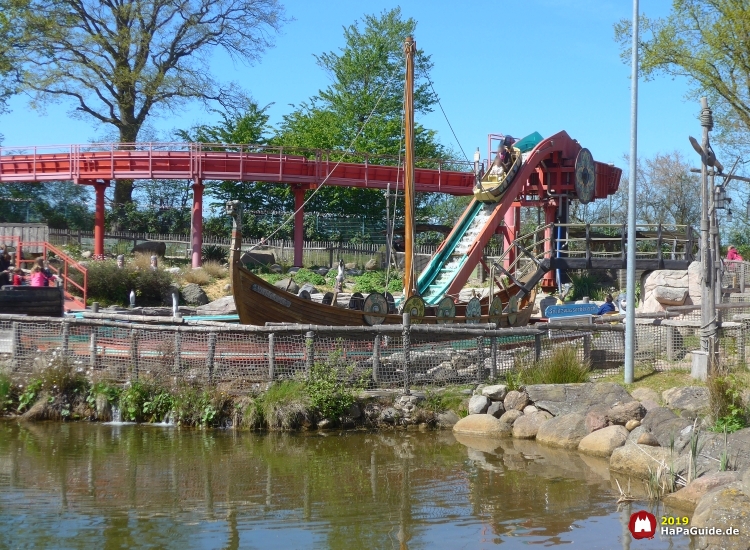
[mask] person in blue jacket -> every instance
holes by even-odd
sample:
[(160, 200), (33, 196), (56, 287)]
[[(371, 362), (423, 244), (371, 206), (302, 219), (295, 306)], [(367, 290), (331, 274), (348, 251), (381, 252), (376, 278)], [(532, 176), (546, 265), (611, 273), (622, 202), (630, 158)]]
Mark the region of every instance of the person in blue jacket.
[(597, 315), (603, 315), (617, 311), (613, 302), (613, 298), (611, 294), (607, 294), (605, 299), (605, 303), (598, 309)]

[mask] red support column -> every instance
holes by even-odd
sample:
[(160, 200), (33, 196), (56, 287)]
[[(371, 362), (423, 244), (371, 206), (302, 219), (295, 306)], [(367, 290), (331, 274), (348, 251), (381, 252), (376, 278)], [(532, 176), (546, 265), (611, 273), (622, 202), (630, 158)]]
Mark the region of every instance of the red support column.
[(94, 257), (99, 259), (103, 258), (104, 254), (105, 215), (105, 210), (104, 197), (105, 191), (109, 184), (105, 182), (94, 182), (95, 196), (95, 214), (94, 237)]
[[(544, 254), (545, 258), (551, 259), (555, 253), (553, 246), (553, 240), (556, 235), (553, 235), (552, 228), (548, 227), (545, 232)], [(545, 224), (548, 225), (554, 223), (557, 210), (557, 200), (548, 200), (544, 208), (545, 214)], [(542, 289), (547, 292), (556, 289), (556, 283), (554, 270), (546, 272), (541, 282)]]
[[(517, 209), (511, 206), (506, 212), (504, 216), (503, 247), (504, 251), (508, 249), (515, 238), (516, 216), (516, 211)], [(503, 266), (506, 270), (510, 268), (516, 257), (515, 250), (511, 250), (505, 257)]]
[(303, 210), (305, 195), (305, 189), (301, 187), (293, 187), (295, 215), (294, 218), (294, 261), (293, 265), (296, 267), (303, 267), (303, 254), (304, 232), (304, 210)]
[(193, 193), (193, 203), (191, 215), (191, 239), (192, 261), (192, 267), (196, 268), (201, 266), (202, 254), (202, 203), (204, 187), (200, 179), (196, 179), (192, 185)]

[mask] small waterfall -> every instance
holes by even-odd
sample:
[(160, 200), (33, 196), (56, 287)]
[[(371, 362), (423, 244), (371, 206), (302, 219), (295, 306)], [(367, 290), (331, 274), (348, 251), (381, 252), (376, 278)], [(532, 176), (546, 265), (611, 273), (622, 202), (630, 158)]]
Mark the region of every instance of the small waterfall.
[(122, 423), (121, 409), (117, 406), (112, 405), (112, 423)]
[(171, 410), (167, 413), (166, 413), (161, 423), (159, 424), (166, 426), (173, 426), (175, 425), (174, 416), (174, 411)]

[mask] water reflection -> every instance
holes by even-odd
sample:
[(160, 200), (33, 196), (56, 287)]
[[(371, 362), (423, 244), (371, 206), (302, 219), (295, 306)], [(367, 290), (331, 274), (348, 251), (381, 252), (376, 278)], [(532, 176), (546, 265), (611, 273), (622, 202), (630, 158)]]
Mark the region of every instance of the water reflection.
[[(0, 538), (13, 547), (93, 547), (266, 548), (272, 545), (293, 548), (437, 548), (572, 544), (588, 548), (624, 548), (631, 542), (614, 502), (606, 461), (517, 440), (492, 441), (454, 436), (447, 432), (309, 435), (257, 435), (244, 433), (83, 424), (21, 424), (0, 421)], [(632, 541), (650, 548), (666, 548), (668, 541)]]

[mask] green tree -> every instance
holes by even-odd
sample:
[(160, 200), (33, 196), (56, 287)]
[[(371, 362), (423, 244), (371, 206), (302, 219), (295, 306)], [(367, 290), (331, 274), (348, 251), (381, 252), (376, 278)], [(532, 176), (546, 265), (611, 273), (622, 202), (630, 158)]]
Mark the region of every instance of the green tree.
[(68, 181), (54, 181), (42, 183), (28, 183), (8, 184), (0, 186), (0, 222), (24, 223), (43, 222), (54, 228), (90, 230), (93, 226), (93, 214), (89, 206), (92, 200), (91, 189), (87, 186), (74, 184)]
[[(283, 118), (274, 139), (275, 143), (303, 148), (319, 148), (333, 150), (332, 160), (339, 160), (350, 151), (393, 156), (391, 163), (396, 164), (402, 147), (403, 117), (403, 90), (405, 75), (403, 44), (406, 37), (415, 33), (417, 23), (413, 18), (404, 19), (398, 7), (375, 15), (366, 15), (362, 20), (344, 28), (344, 45), (339, 52), (327, 52), (315, 57), (317, 63), (332, 79), (333, 83)], [(355, 214), (382, 217), (386, 200), (381, 192), (370, 190), (340, 187), (323, 187), (306, 207), (307, 211), (351, 215)], [(429, 56), (418, 50), (415, 60), (415, 81), (414, 102), (416, 115), (430, 112), (437, 99), (429, 84), (428, 76), (432, 66)], [(415, 157), (436, 159), (449, 157), (449, 151), (438, 142), (436, 133), (415, 123)], [(346, 160), (352, 162), (363, 161), (358, 156), (347, 155)], [(426, 197), (418, 197), (421, 204), (427, 203)], [(372, 113), (371, 117), (364, 130), (359, 132)]]
[[(750, 39), (750, 2), (735, 0), (673, 0), (671, 13), (665, 18), (651, 19), (644, 15), (640, 20), (640, 32), (639, 55), (641, 72), (648, 80), (662, 74), (672, 77), (686, 77), (692, 85), (689, 96), (694, 99), (704, 95), (708, 97), (715, 117), (719, 139), (724, 143), (747, 149), (750, 145), (750, 88), (748, 84), (750, 80)], [(624, 62), (630, 63), (632, 35), (631, 23), (625, 19), (615, 25), (615, 37), (620, 44)]]
[[(17, 29), (18, 39), (7, 52), (21, 69), (19, 73), (21, 89), (32, 94), (34, 101), (71, 100), (74, 106), (74, 113), (118, 130), (120, 142), (136, 142), (141, 128), (149, 116), (161, 109), (174, 110), (190, 100), (215, 101), (225, 106), (235, 104), (243, 93), (233, 85), (227, 86), (217, 81), (208, 69), (206, 58), (215, 47), (223, 50), (236, 59), (249, 63), (256, 61), (264, 50), (272, 44), (271, 33), (278, 30), (284, 20), (283, 7), (274, 0), (63, 0), (0, 0), (0, 13), (13, 14), (9, 24)], [(132, 201), (132, 181), (118, 180), (114, 192), (114, 205), (122, 205)]]

